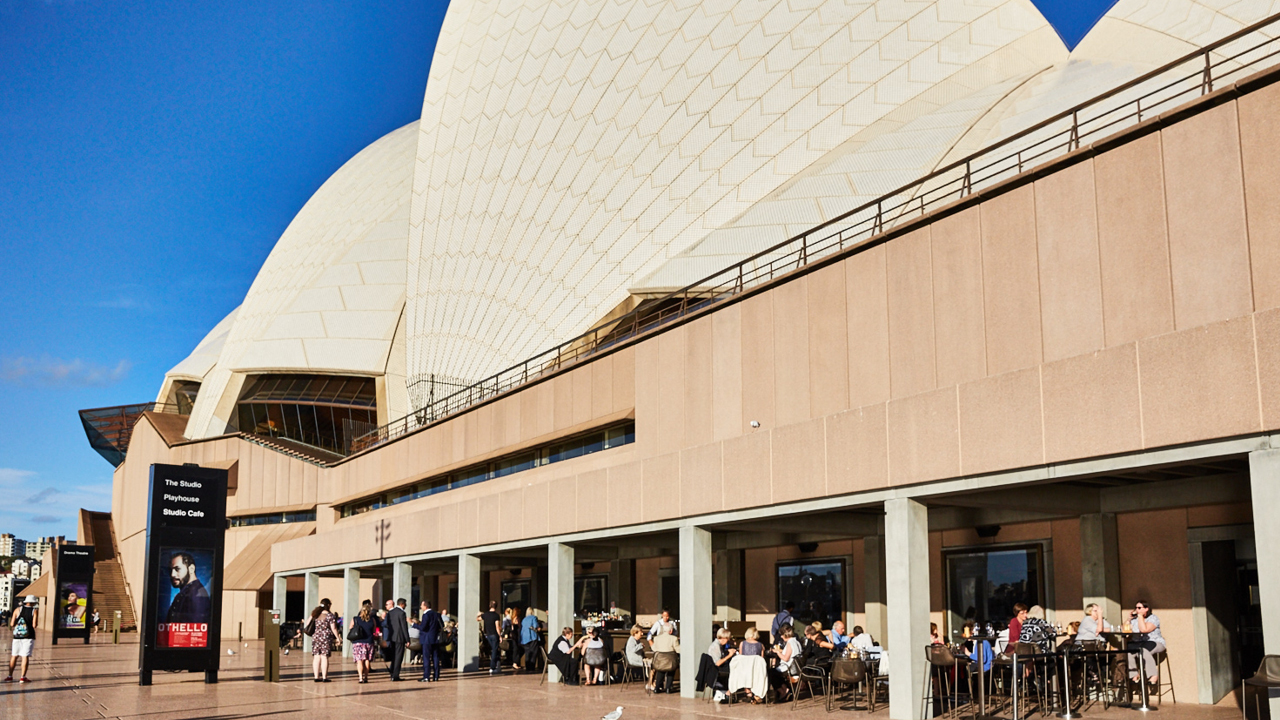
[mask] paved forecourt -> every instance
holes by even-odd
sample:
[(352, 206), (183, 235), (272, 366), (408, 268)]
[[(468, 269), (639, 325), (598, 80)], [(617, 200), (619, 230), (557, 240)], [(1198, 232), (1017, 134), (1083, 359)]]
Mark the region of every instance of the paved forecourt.
[[(262, 641), (223, 643), (223, 662), (218, 685), (204, 685), (202, 674), (156, 672), (152, 687), (137, 686), (137, 635), (131, 635), (118, 647), (102, 641), (104, 636), (95, 636), (93, 645), (64, 644), (52, 648), (45, 637), (39, 638), (28, 684), (0, 685), (0, 717), (28, 720), (97, 720), (101, 718), (144, 718), (148, 720), (228, 720), (259, 717), (349, 720), (354, 717), (392, 717), (434, 719), (511, 717), (523, 720), (595, 720), (622, 704), (625, 720), (694, 720), (713, 717), (724, 719), (848, 717), (852, 719), (887, 720), (887, 706), (881, 706), (875, 714), (849, 710), (828, 715), (822, 702), (804, 700), (797, 711), (787, 706), (719, 705), (672, 695), (647, 695), (639, 684), (593, 688), (540, 684), (538, 675), (474, 676), (460, 679), (450, 670), (438, 684), (390, 683), (384, 663), (377, 663), (369, 685), (356, 684), (354, 664), (335, 654), (331, 659), (330, 684), (315, 684), (310, 677), (311, 656), (296, 649), (282, 659), (282, 683), (261, 682)], [(1163, 720), (1232, 720), (1240, 715), (1233, 702), (1217, 706), (1167, 705), (1160, 709)], [(1116, 708), (1104, 712), (1099, 708), (1084, 715), (1104, 720), (1132, 717), (1132, 711)], [(415, 666), (405, 676), (416, 678)]]

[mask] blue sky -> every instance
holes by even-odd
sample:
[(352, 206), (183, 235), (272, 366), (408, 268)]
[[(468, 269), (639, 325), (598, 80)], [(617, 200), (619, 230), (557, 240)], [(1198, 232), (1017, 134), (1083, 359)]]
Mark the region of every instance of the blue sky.
[(165, 371), (188, 353), (205, 333), (239, 302), (275, 241), (312, 192), (352, 155), (381, 136), (419, 117), (429, 65), (446, 1), (372, 2), (148, 3), (0, 0), (0, 340), (0, 530), (27, 538), (56, 534), (75, 536), (76, 508), (110, 510), (111, 466), (88, 447), (76, 410), (153, 400)]

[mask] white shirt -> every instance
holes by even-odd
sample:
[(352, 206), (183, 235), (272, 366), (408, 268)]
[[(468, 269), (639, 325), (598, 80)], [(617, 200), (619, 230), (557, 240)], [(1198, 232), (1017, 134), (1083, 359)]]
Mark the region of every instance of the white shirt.
[(870, 651), (874, 646), (873, 640), (869, 634), (864, 632), (852, 638), (851, 643), (852, 646), (859, 649)]
[(670, 626), (673, 634), (677, 634), (676, 620), (671, 620), (664, 623), (659, 617), (652, 626), (647, 637), (651, 642), (666, 626)]

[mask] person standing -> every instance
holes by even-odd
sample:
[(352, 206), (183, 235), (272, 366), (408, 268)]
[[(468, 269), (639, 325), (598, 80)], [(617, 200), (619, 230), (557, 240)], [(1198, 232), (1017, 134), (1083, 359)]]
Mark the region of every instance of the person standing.
[(675, 622), (671, 617), (670, 610), (664, 607), (660, 616), (651, 627), (647, 638), (652, 642), (659, 635), (669, 631), (672, 634), (676, 634), (677, 630)]
[(14, 670), (19, 658), (21, 658), (21, 667), (20, 684), (29, 682), (27, 674), (34, 647), (35, 633), (39, 618), (38, 597), (31, 595), (26, 597), (22, 607), (11, 614), (10, 623), (13, 638), (7, 676), (3, 682), (12, 682)]
[(362, 605), (358, 615), (352, 619), (352, 628), (357, 631), (358, 639), (352, 639), (352, 656), (356, 663), (358, 675), (358, 683), (367, 683), (369, 678), (370, 666), (374, 651), (374, 633), (376, 622), (373, 613), (372, 603), (366, 600)]
[(488, 611), (479, 614), (482, 633), (485, 637), (490, 649), (490, 675), (501, 674), (500, 663), (501, 656), (500, 641), (502, 620), (496, 609), (496, 602), (490, 602)]
[(401, 681), (400, 673), (405, 653), (405, 649), (409, 640), (407, 616), (405, 610), (407, 603), (406, 599), (400, 598), (395, 601), (395, 605), (388, 611), (385, 622), (388, 634), (387, 640), (391, 654), (390, 663), (391, 681)]
[(338, 635), (330, 610), (332, 601), (325, 597), (311, 613), (313, 669), (314, 682), (329, 682), (327, 675), (330, 655), (332, 651), (334, 640)]
[(440, 614), (431, 608), (431, 603), (424, 601), (422, 604), (424, 609), (418, 623), (419, 639), (422, 646), (423, 668), (423, 675), (419, 682), (435, 682), (439, 680), (440, 667), (439, 646), (444, 625)]
[(538, 632), (539, 622), (532, 607), (528, 607), (520, 625), (520, 639), (524, 654), (524, 671), (536, 671), (537, 659), (539, 647), (539, 636)]
[(776, 614), (771, 626), (771, 637), (776, 644), (780, 636), (781, 629), (784, 625), (791, 626), (793, 621), (794, 602), (789, 601), (785, 603), (783, 610)]

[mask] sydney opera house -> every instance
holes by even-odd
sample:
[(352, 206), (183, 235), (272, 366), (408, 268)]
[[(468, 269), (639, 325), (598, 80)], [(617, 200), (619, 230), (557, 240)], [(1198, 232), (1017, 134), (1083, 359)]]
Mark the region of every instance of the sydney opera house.
[[(325, 595), (348, 617), (363, 598), (429, 598), (464, 619), (491, 601), (531, 608), (555, 630), (611, 604), (646, 621), (665, 607), (681, 621), (690, 678), (717, 622), (768, 624), (788, 601), (800, 619), (863, 625), (890, 652), (891, 717), (919, 717), (931, 622), (951, 638), (968, 622), (1006, 622), (1015, 602), (1045, 607), (1050, 622), (1069, 623), (1096, 601), (1111, 622), (1145, 599), (1164, 622), (1162, 702), (1217, 704), (1280, 643), (1280, 525), (1254, 524), (1280, 509), (1280, 45), (1276, 5), (1258, 0), (869, 0), (749, 1), (455, 0), (446, 12), (418, 121), (387, 134), (350, 159), (297, 211), (241, 303), (162, 379), (154, 401), (82, 413), (93, 446), (116, 466), (111, 516), (83, 533), (110, 533), (135, 615), (140, 610), (149, 465), (193, 463), (230, 470), (222, 632), (257, 634), (262, 610), (278, 606), (293, 621)], [(479, 636), (461, 634), (463, 665), (477, 664)]]

